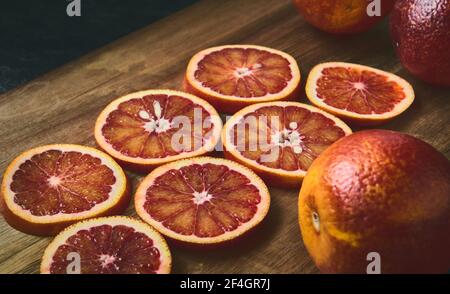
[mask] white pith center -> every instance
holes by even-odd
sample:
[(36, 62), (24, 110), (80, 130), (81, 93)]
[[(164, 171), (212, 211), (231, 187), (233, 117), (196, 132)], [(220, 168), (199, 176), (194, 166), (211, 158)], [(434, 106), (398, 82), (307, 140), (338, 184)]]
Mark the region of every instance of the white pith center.
[(291, 147), (294, 153), (299, 154), (303, 152), (303, 146), (302, 148), (304, 136), (300, 134), (297, 130), (298, 124), (295, 122), (289, 122), (289, 129), (285, 129), (279, 132), (274, 133), (271, 137), (273, 143), (278, 146), (283, 147)]
[(366, 86), (365, 85), (364, 83), (360, 82), (356, 82), (354, 83), (353, 84), (354, 88), (357, 90), (364, 90)]
[(101, 262), (101, 266), (104, 268), (108, 266), (109, 264), (113, 264), (115, 262), (116, 258), (117, 257), (105, 254), (101, 254), (103, 255), (100, 255), (99, 259)]
[(200, 205), (206, 202), (211, 200), (212, 198), (212, 196), (206, 191), (202, 191), (204, 192), (194, 192), (193, 195), (194, 196), (193, 200), (195, 204)]
[(163, 117), (162, 116), (162, 111), (161, 106), (159, 102), (155, 100), (153, 103), (154, 112), (156, 117), (154, 119), (147, 111), (143, 110), (140, 110), (138, 114), (140, 118), (148, 121), (144, 124), (144, 128), (147, 132), (151, 133), (153, 132), (160, 133), (165, 132), (171, 128), (171, 122), (167, 119)]
[(60, 185), (61, 181), (61, 179), (55, 176), (50, 176), (52, 177), (48, 178), (48, 184), (52, 187), (56, 187)]
[(147, 132), (152, 133), (152, 132), (161, 133), (166, 131), (170, 129), (171, 127), (170, 121), (164, 118), (161, 118), (157, 120), (152, 120), (144, 124), (144, 128)]
[(238, 78), (240, 78), (251, 75), (254, 70), (261, 68), (262, 65), (257, 63), (258, 64), (255, 64), (251, 67), (245, 67), (237, 68), (234, 73), (234, 75)]

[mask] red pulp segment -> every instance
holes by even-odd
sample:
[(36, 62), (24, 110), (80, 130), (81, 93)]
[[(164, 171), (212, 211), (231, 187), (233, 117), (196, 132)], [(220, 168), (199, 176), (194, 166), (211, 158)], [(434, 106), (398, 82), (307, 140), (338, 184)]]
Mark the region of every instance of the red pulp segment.
[(32, 215), (39, 216), (49, 216), (59, 214), (71, 214), (90, 210), (94, 206), (107, 200), (114, 184), (116, 180), (112, 170), (101, 162), (101, 160), (88, 154), (72, 151), (49, 150), (33, 156), (22, 163), (12, 177), (11, 190), (14, 194), (14, 202), (21, 206), (24, 210), (28, 210)]
[(156, 178), (152, 185), (148, 187), (145, 197), (144, 208), (149, 215), (168, 229), (182, 235), (194, 235), (198, 237), (214, 237), (235, 230), (242, 224), (251, 220), (257, 212), (257, 207), (261, 200), (261, 196), (257, 187), (251, 183), (249, 179), (238, 171), (231, 169), (225, 165), (206, 163), (204, 164), (194, 164), (170, 170)]
[(396, 82), (388, 80), (386, 76), (370, 71), (362, 69), (339, 67), (329, 67), (322, 70), (322, 76), (318, 79), (316, 89), (318, 98), (324, 101), (324, 103), (336, 108), (360, 114), (382, 114), (392, 111), (399, 102), (406, 98), (404, 91)]
[(264, 106), (253, 112), (247, 114), (229, 129), (233, 143), (240, 154), (245, 157), (269, 168), (280, 169), (287, 171), (306, 171), (312, 163), (314, 159), (318, 156), (330, 145), (346, 134), (342, 128), (336, 125), (334, 121), (318, 112), (314, 112), (302, 107), (294, 106)]
[(245, 98), (262, 97), (271, 94), (278, 93), (285, 89), (289, 81), (293, 78), (288, 60), (281, 56), (267, 51), (251, 48), (225, 48), (218, 51), (213, 52), (207, 55), (198, 63), (198, 67), (194, 74), (195, 78), (204, 86), (216, 92), (224, 95)]
[[(163, 158), (200, 149), (211, 136), (211, 132), (214, 126), (211, 122), (211, 115), (201, 105), (197, 104), (186, 98), (174, 95), (157, 94), (151, 94), (143, 97), (137, 97), (120, 103), (117, 109), (112, 111), (108, 116), (102, 128), (103, 135), (112, 148), (124, 155), (129, 157), (149, 159), (156, 158)], [(175, 141), (171, 140), (176, 133), (181, 138)]]
[(141, 232), (137, 232), (134, 228), (123, 225), (108, 225), (104, 224), (81, 230), (67, 239), (65, 243), (58, 247), (53, 257), (50, 269), (50, 273), (57, 274), (65, 274), (69, 265), (72, 261), (69, 254), (74, 253), (79, 254), (81, 265), (80, 269), (82, 274), (115, 274), (119, 273), (124, 274), (128, 273), (133, 274), (139, 273), (146, 274), (155, 274), (160, 267), (160, 251), (155, 247), (152, 238)]

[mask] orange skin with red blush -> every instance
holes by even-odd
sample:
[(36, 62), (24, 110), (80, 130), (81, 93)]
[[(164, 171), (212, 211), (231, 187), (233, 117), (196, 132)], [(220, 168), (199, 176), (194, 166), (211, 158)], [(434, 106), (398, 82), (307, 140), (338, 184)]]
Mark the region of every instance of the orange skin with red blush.
[(446, 273), (450, 267), (450, 234), (450, 164), (448, 159), (428, 144), (408, 135), (386, 130), (369, 130), (355, 133), (341, 139), (331, 146), (316, 159), (310, 168), (304, 180), (299, 197), (299, 221), (305, 245), (319, 269), (325, 273), (366, 273), (366, 268), (369, 263), (366, 258), (370, 252), (378, 252), (381, 257), (381, 273)]
[(295, 6), (308, 23), (323, 31), (334, 34), (350, 34), (362, 32), (368, 30), (382, 20), (393, 8), (395, 0), (381, 0), (381, 14), (378, 16), (369, 16), (367, 12), (368, 6), (372, 1), (362, 0), (323, 0), (319, 1), (303, 0), (292, 0)]

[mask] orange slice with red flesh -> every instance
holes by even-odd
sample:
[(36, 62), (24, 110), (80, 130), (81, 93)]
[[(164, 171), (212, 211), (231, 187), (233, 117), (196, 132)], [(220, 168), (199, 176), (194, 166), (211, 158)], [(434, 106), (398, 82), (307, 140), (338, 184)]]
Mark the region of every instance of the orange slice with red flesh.
[(314, 159), (330, 145), (336, 141), (352, 132), (350, 128), (338, 118), (315, 107), (296, 102), (271, 102), (253, 105), (245, 108), (233, 115), (226, 123), (222, 133), (225, 157), (241, 163), (252, 169), (265, 180), (267, 184), (284, 187), (298, 187)]
[(95, 127), (95, 138), (100, 147), (126, 167), (139, 171), (148, 171), (162, 164), (180, 159), (201, 155), (213, 151), (220, 137), (222, 122), (216, 110), (207, 102), (191, 94), (169, 90), (149, 90), (130, 94), (117, 99), (108, 105), (98, 117)]
[(126, 176), (121, 167), (108, 155), (94, 148), (76, 145), (64, 144), (57, 144), (39, 147), (26, 151), (13, 160), (4, 173), (1, 189), (2, 212), (6, 221), (13, 227), (23, 232), (38, 235), (54, 235), (67, 226), (77, 221), (98, 216), (111, 215), (120, 213), (127, 208), (130, 200), (129, 188)]
[(217, 109), (225, 113), (233, 113), (249, 105), (262, 102), (285, 100), (292, 100), (298, 98), (300, 91), (300, 81), (301, 77), (299, 68), (295, 59), (288, 54), (281, 51), (261, 46), (247, 45), (228, 45), (206, 49), (193, 56), (188, 65), (184, 83), (185, 90), (207, 100)]
[(192, 244), (216, 244), (231, 240), (241, 236), (259, 224), (268, 213), (270, 202), (270, 196), (267, 188), (263, 181), (249, 169), (237, 163), (225, 159), (206, 157), (201, 157), (170, 163), (160, 167), (151, 172), (140, 184), (135, 195), (135, 207), (139, 216), (162, 234), (176, 240)]
[(167, 244), (161, 235), (147, 224), (129, 217), (114, 216), (87, 220), (75, 224), (67, 228), (55, 237), (46, 249), (42, 259), (40, 270), (42, 274), (71, 274), (75, 273), (82, 274), (165, 274), (171, 271), (171, 255)]
[(307, 81), (306, 92), (308, 99), (316, 106), (345, 120), (365, 125), (376, 125), (387, 121), (399, 115), (403, 112), (413, 103), (415, 96), (412, 86), (405, 80), (393, 74), (373, 68), (361, 65), (341, 62), (330, 62), (320, 64), (313, 68), (310, 73)]

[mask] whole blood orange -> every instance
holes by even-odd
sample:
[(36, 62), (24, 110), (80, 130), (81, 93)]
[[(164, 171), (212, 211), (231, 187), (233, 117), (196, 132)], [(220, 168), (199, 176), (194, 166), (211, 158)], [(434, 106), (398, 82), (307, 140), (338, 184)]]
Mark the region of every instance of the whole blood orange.
[(114, 216), (87, 220), (75, 224), (69, 227), (56, 236), (46, 249), (41, 264), (40, 271), (44, 274), (66, 274), (70, 273), (87, 274), (162, 274), (169, 273), (171, 268), (171, 255), (167, 245), (162, 236), (147, 224), (129, 217)]
[(304, 243), (311, 256), (320, 270), (329, 273), (366, 273), (367, 269), (372, 269), (370, 254), (378, 257), (381, 273), (446, 273), (450, 267), (450, 163), (448, 159), (428, 144), (408, 135), (386, 130), (369, 130), (355, 133), (340, 140), (331, 146), (316, 159), (310, 168), (302, 186), (299, 197), (299, 220)]
[(239, 237), (259, 224), (265, 217), (268, 212), (270, 203), (270, 196), (267, 188), (263, 181), (249, 169), (232, 161), (218, 158), (202, 157), (178, 161), (161, 166), (150, 173), (142, 182), (137, 189), (135, 197), (135, 207), (138, 214), (141, 218), (164, 235), (179, 241), (201, 245), (222, 243)]
[(195, 54), (189, 62), (184, 82), (185, 90), (208, 101), (221, 112), (228, 113), (233, 113), (246, 106), (256, 103), (280, 100), (292, 100), (298, 98), (300, 90), (300, 72), (296, 60), (291, 56), (281, 51), (265, 47), (252, 45), (227, 45), (207, 49)]
[(395, 48), (402, 64), (408, 71), (427, 82), (439, 85), (450, 86), (450, 0), (397, 0), (390, 20), (391, 32)]
[(121, 167), (108, 155), (96, 149), (77, 145), (58, 144), (39, 147), (24, 152), (11, 162), (4, 174), (1, 189), (1, 202), (2, 212), (6, 221), (13, 227), (26, 233), (41, 235), (54, 235), (67, 226), (77, 221), (98, 216), (118, 214), (127, 208), (130, 200), (128, 181)]
[(284, 187), (298, 187), (312, 162), (321, 153), (330, 145), (339, 139), (351, 133), (351, 129), (346, 124), (336, 117), (315, 107), (296, 102), (268, 102), (249, 106), (238, 112), (227, 121), (222, 133), (225, 157), (241, 163), (252, 169), (265, 180), (267, 184)]
[(162, 164), (179, 159), (202, 155), (212, 151), (219, 140), (222, 127), (222, 122), (217, 112), (209, 103), (191, 94), (169, 90), (148, 90), (127, 95), (113, 101), (104, 109), (97, 119), (95, 127), (95, 138), (99, 146), (125, 166), (134, 170), (146, 172)]
[[(294, 4), (307, 22), (324, 31), (335, 34), (345, 34), (362, 32), (367, 30), (382, 20), (391, 10), (396, 0), (322, 0), (318, 1), (304, 0), (293, 0)], [(370, 10), (370, 16), (368, 12)]]
[(337, 62), (329, 62), (320, 64), (314, 67), (309, 74), (306, 86), (306, 93), (309, 100), (318, 107), (326, 111), (334, 114), (350, 122), (365, 125), (374, 125), (382, 123), (394, 118), (403, 112), (413, 103), (415, 96), (412, 86), (405, 80), (393, 74), (370, 67), (356, 64)]

